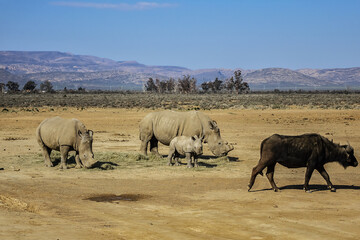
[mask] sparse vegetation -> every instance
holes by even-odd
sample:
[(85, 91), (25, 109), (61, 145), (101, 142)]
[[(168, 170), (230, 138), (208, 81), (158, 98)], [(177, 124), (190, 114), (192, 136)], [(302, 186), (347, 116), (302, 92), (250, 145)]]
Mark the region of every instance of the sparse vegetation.
[(185, 110), (200, 110), (223, 109), (285, 109), (294, 107), (324, 109), (360, 109), (360, 92), (280, 92), (276, 93), (272, 92), (240, 94), (166, 94), (131, 92), (83, 92), (85, 93), (71, 92), (58, 92), (54, 94), (0, 94), (0, 107), (5, 108), (25, 108), (32, 111), (37, 112), (39, 107), (47, 106), (50, 107), (76, 107), (82, 109), (90, 107), (119, 108), (137, 108)]

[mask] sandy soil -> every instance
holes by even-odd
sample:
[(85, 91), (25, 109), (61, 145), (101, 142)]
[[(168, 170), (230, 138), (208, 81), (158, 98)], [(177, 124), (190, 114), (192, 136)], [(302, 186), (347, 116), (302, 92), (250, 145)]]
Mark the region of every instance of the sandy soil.
[[(235, 145), (235, 150), (229, 154), (231, 161), (221, 165), (205, 164), (210, 159), (199, 159), (204, 163), (199, 169), (187, 169), (185, 165), (178, 167), (161, 166), (117, 168), (109, 171), (76, 169), (59, 170), (57, 166), (50, 168), (43, 166), (41, 152), (35, 138), (35, 129), (44, 118), (58, 115), (69, 118), (78, 118), (90, 129), (94, 130), (94, 153), (101, 152), (137, 152), (139, 148), (138, 123), (150, 110), (100, 109), (56, 109), (44, 108), (37, 112), (29, 112), (16, 109), (0, 113), (0, 168), (4, 168), (0, 173), (0, 239), (227, 239), (360, 239), (360, 176), (358, 168), (343, 169), (339, 164), (333, 163), (325, 165), (332, 181), (337, 187), (337, 192), (333, 193), (325, 189), (325, 182), (318, 173), (314, 172), (311, 182), (312, 193), (305, 193), (302, 189), (305, 169), (287, 169), (281, 166), (276, 166), (275, 181), (282, 190), (278, 193), (272, 192), (266, 177), (258, 176), (252, 192), (247, 192), (247, 185), (252, 167), (256, 165), (259, 157), (260, 141), (274, 133), (293, 135), (311, 132), (316, 132), (343, 144), (349, 141), (355, 149), (356, 156), (360, 161), (360, 110), (311, 110), (303, 109), (281, 110), (226, 110), (204, 111), (217, 121), (224, 139)], [(168, 148), (160, 145), (160, 152), (166, 156)], [(209, 151), (205, 151), (205, 155), (210, 155)]]

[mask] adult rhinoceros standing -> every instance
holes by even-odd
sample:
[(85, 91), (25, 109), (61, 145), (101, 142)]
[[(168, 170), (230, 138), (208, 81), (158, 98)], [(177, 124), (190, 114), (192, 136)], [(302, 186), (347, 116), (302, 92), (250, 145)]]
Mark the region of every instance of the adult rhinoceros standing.
[(148, 144), (150, 141), (150, 151), (155, 154), (158, 154), (158, 141), (165, 145), (169, 145), (172, 139), (177, 136), (192, 136), (196, 135), (204, 138), (204, 143), (207, 143), (212, 153), (216, 156), (223, 156), (225, 155), (234, 148), (225, 141), (221, 139), (220, 130), (217, 125), (217, 123), (204, 114), (196, 111), (185, 112), (163, 111), (157, 112), (150, 113), (144, 117), (139, 126), (141, 145), (140, 151), (146, 156)]
[(93, 132), (86, 129), (83, 123), (76, 119), (64, 119), (60, 117), (47, 118), (42, 122), (41, 122), (36, 131), (37, 140), (41, 148), (42, 148), (46, 166), (52, 167), (53, 165), (50, 159), (50, 154), (53, 149), (61, 152), (61, 159), (60, 168), (65, 169), (67, 168), (66, 163), (68, 152), (73, 150), (77, 152), (75, 157), (76, 163), (76, 168), (80, 168), (83, 166), (87, 168), (92, 167), (96, 162), (92, 150)]

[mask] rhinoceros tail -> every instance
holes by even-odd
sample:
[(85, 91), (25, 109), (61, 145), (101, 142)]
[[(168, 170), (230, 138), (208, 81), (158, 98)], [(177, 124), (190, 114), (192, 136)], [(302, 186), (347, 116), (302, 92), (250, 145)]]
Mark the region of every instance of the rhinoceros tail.
[(36, 130), (36, 136), (38, 144), (42, 147), (45, 147), (45, 145), (42, 139), (41, 134), (41, 127), (45, 121), (45, 119), (38, 127)]

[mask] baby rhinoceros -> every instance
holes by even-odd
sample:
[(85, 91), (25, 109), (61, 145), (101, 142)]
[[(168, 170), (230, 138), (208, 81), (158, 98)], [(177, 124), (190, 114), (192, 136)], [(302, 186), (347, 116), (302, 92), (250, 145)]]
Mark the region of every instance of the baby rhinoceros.
[(76, 119), (64, 119), (60, 117), (54, 117), (43, 120), (36, 130), (37, 141), (42, 149), (45, 160), (45, 165), (49, 167), (53, 166), (50, 156), (52, 150), (60, 151), (61, 155), (60, 169), (67, 169), (66, 161), (68, 156), (68, 152), (73, 150), (76, 151), (75, 162), (76, 160), (76, 168), (82, 168), (80, 167), (90, 168), (96, 163), (92, 149), (93, 135), (93, 131), (86, 129), (83, 123)]
[(180, 155), (185, 155), (185, 156), (188, 161), (187, 167), (191, 168), (193, 167), (192, 162), (193, 160), (194, 167), (198, 167), (197, 157), (203, 153), (203, 149), (202, 142), (203, 138), (199, 138), (197, 135), (191, 137), (185, 136), (178, 136), (171, 140), (170, 144), (170, 148), (168, 156), (168, 162), (169, 160), (168, 166), (173, 165), (172, 160), (174, 157), (175, 161), (175, 165), (180, 165), (178, 161), (179, 154)]

